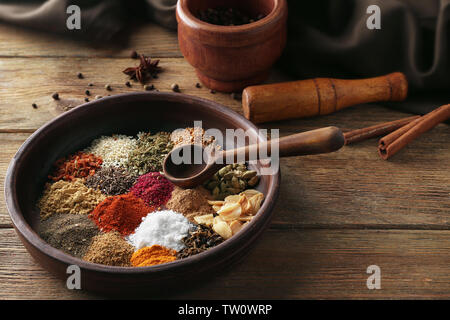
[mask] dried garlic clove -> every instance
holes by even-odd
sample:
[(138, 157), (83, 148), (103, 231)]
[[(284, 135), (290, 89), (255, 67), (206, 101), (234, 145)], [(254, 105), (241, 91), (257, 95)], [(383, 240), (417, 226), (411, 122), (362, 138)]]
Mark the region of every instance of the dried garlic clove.
[(244, 196), (244, 200), (242, 204), (241, 203), (242, 213), (240, 214), (244, 215), (249, 214), (249, 215), (253, 213), (253, 209), (252, 205), (248, 199), (248, 198)]
[(252, 205), (254, 214), (256, 214), (260, 208), (261, 206), (261, 204), (264, 198), (264, 195), (261, 193), (255, 195), (248, 199), (251, 204)]
[(229, 226), (231, 230), (233, 235), (234, 235), (241, 230), (242, 226), (242, 223), (236, 220), (234, 221), (232, 221), (229, 225)]
[(212, 207), (215, 212), (218, 212), (222, 207), (223, 206), (213, 205)]
[(229, 196), (228, 196), (224, 199), (225, 203), (241, 203), (242, 199), (240, 198), (243, 198), (239, 195), (231, 195)]
[(208, 204), (212, 205), (213, 206), (221, 206), (226, 202), (222, 201), (216, 201), (208, 200)]
[(240, 204), (238, 203), (236, 203), (226, 202), (217, 213), (220, 214), (226, 214), (235, 210), (236, 208), (240, 208)]
[(215, 221), (213, 225), (213, 230), (223, 238), (225, 239), (229, 239), (232, 235), (232, 231), (230, 227), (226, 222), (217, 220), (215, 218)]
[(207, 226), (211, 226), (213, 223), (214, 216), (211, 214), (206, 215), (198, 216), (194, 217), (194, 221), (199, 224), (202, 224)]
[[(225, 210), (222, 209), (218, 211), (218, 214), (226, 221), (231, 221), (235, 220), (241, 216), (242, 210), (240, 205), (238, 204), (230, 204), (230, 206)], [(227, 205), (223, 206), (226, 207), (226, 206)]]
[(252, 189), (248, 189), (239, 194), (242, 195), (244, 195), (248, 197), (249, 198), (255, 195), (260, 194), (260, 192), (256, 190)]

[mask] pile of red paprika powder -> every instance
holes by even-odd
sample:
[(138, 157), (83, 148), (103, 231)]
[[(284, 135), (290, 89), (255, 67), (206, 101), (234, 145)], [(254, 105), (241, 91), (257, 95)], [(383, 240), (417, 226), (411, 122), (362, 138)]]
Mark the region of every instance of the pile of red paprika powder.
[(141, 222), (143, 217), (156, 209), (150, 206), (147, 206), (142, 199), (140, 199), (129, 193), (124, 195), (112, 196), (107, 198), (98, 205), (89, 215), (89, 216), (103, 232), (108, 232), (114, 230), (118, 231), (123, 236), (127, 236), (134, 232)]

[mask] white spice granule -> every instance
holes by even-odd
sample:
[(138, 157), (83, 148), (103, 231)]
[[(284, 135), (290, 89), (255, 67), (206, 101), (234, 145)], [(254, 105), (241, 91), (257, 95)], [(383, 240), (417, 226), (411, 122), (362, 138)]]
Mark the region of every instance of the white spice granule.
[(97, 139), (92, 142), (91, 146), (84, 150), (85, 153), (91, 153), (102, 158), (103, 162), (102, 166), (105, 167), (126, 167), (129, 159), (129, 154), (135, 149), (137, 145), (137, 140), (131, 137), (124, 135), (115, 135), (111, 136), (103, 136)]
[(194, 226), (181, 214), (168, 209), (163, 211), (153, 212), (144, 217), (142, 223), (136, 228), (135, 232), (128, 237), (128, 241), (138, 250), (144, 247), (155, 245), (159, 245), (179, 251), (183, 249), (185, 246), (181, 239), (187, 236), (190, 230)]

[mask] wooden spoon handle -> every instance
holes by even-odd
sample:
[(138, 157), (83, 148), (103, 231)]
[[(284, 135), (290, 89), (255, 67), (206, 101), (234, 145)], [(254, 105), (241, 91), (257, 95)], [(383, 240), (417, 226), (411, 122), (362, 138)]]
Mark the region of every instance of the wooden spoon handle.
[[(222, 153), (223, 160), (230, 159), (228, 160), (234, 159), (234, 161), (247, 160), (245, 161), (268, 158), (271, 155), (273, 142), (278, 142), (279, 150), (279, 156), (284, 157), (308, 155), (333, 152), (341, 148), (344, 144), (345, 140), (342, 131), (336, 127), (328, 127), (296, 134), (284, 137), (259, 144), (255, 144), (244, 147), (231, 150), (227, 150)], [(267, 152), (260, 153), (258, 150), (267, 150)]]
[(329, 114), (347, 107), (364, 103), (383, 101), (401, 101), (406, 98), (408, 90), (408, 81), (403, 73), (397, 72), (382, 76), (368, 79), (349, 80), (325, 78), (320, 78), (274, 84), (263, 85), (247, 87), (243, 92), (242, 104), (245, 117), (255, 123), (259, 123)]

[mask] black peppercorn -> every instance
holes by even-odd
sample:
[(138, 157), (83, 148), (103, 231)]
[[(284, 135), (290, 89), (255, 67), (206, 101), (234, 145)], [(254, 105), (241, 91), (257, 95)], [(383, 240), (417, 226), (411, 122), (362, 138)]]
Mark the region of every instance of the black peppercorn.
[(84, 77), (82, 73), (81, 72), (77, 74), (77, 76), (79, 79), (83, 79)]
[(173, 92), (180, 92), (179, 85), (175, 83), (171, 85), (171, 88)]
[(57, 93), (53, 93), (52, 98), (55, 100), (59, 100), (59, 94)]

